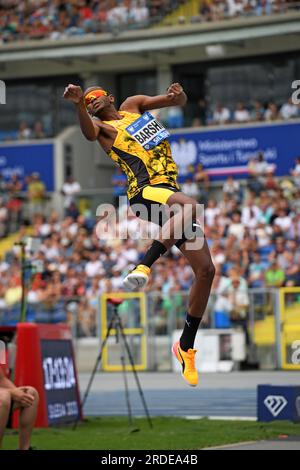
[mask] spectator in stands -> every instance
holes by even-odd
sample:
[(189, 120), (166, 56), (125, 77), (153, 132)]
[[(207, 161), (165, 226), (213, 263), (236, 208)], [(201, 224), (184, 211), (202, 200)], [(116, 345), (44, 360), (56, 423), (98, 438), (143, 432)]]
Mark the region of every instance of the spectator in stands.
[(225, 107), (219, 102), (220, 103), (217, 103), (216, 107), (213, 113), (212, 124), (221, 124), (219, 125), (225, 124), (230, 122), (230, 111), (229, 109)]
[(184, 127), (184, 121), (183, 108), (180, 106), (174, 106), (167, 108), (166, 120), (167, 126), (167, 127), (171, 129), (174, 128), (180, 128)]
[(242, 223), (241, 218), (241, 211), (237, 211), (233, 213), (232, 217), (232, 221), (228, 229), (228, 235), (234, 235), (235, 238), (239, 241), (240, 241), (244, 238), (245, 230), (245, 225)]
[(266, 15), (270, 15), (271, 13), (271, 4), (270, 0), (255, 0), (254, 4), (255, 6), (255, 14), (258, 16)]
[(81, 18), (85, 20), (91, 19), (93, 15), (93, 8), (95, 6), (90, 4), (95, 3), (99, 3), (97, 2), (92, 2), (89, 0), (82, 0), (79, 2), (79, 13)]
[(62, 188), (62, 194), (65, 196), (64, 201), (64, 210), (68, 210), (72, 204), (76, 202), (76, 196), (78, 196), (81, 190), (81, 187), (79, 182), (75, 180), (73, 176), (71, 175), (69, 176), (68, 176)]
[(208, 227), (212, 227), (215, 223), (215, 219), (219, 214), (220, 216), (220, 208), (219, 208), (216, 200), (214, 199), (210, 199), (208, 202), (207, 208), (205, 210), (205, 223), (206, 223)]
[[(288, 2), (285, 0), (274, 0), (272, 3), (272, 9), (273, 13), (282, 13), (286, 12), (287, 8), (289, 2)], [(297, 1), (296, 3), (295, 7), (297, 5)]]
[[(203, 98), (200, 98), (197, 103), (197, 108), (196, 115), (194, 119), (194, 120), (198, 119), (198, 126), (205, 126), (207, 125), (208, 117), (208, 107), (207, 100)], [(193, 127), (196, 127), (193, 122)]]
[(223, 193), (223, 197), (221, 201), (219, 202), (219, 206), (222, 214), (226, 215), (227, 216), (231, 215), (234, 211), (238, 209), (238, 207), (235, 200), (227, 193)]
[(267, 267), (266, 263), (262, 262), (260, 253), (256, 251), (257, 252), (254, 252), (252, 257), (252, 261), (249, 265), (249, 271), (248, 282), (250, 287), (255, 288), (262, 288), (264, 285), (264, 275)]
[(279, 113), (281, 118), (285, 120), (296, 118), (298, 115), (298, 107), (297, 105), (293, 103), (292, 98), (289, 98), (287, 102), (283, 104), (281, 108)]
[(200, 19), (203, 21), (210, 21), (213, 19), (212, 4), (212, 3), (207, 0), (201, 0), (199, 7), (199, 11)]
[(243, 281), (240, 276), (234, 273), (230, 278), (229, 282), (226, 289), (226, 294), (227, 292), (229, 302), (231, 303), (230, 318), (233, 326), (242, 326), (247, 317), (249, 302), (248, 289), (246, 283), (241, 281)]
[(195, 198), (197, 201), (199, 197), (199, 188), (196, 182), (193, 182), (192, 178), (187, 178), (185, 182), (182, 185), (182, 191), (189, 196)]
[(210, 182), (208, 173), (204, 170), (203, 164), (199, 163), (197, 166), (195, 174), (194, 179), (198, 186), (199, 199), (198, 199), (200, 203), (205, 204), (207, 203), (209, 190), (210, 188)]
[(129, 10), (127, 5), (123, 4), (119, 4), (114, 0), (110, 0), (109, 4), (109, 8), (107, 14), (107, 19), (108, 25), (112, 28), (119, 28), (127, 24), (128, 23), (129, 15)]
[(270, 219), (273, 213), (272, 202), (272, 198), (275, 194), (275, 190), (269, 191), (267, 187), (266, 186), (265, 190), (260, 193), (258, 200), (258, 204), (261, 210), (260, 222), (264, 222), (264, 223), (268, 224), (270, 223)]
[(248, 185), (251, 190), (255, 192), (257, 196), (263, 188), (265, 184), (266, 178), (270, 169), (268, 164), (265, 160), (262, 152), (259, 152), (256, 157), (249, 161), (248, 167), (249, 177), (249, 181)]
[(267, 121), (271, 121), (278, 120), (279, 118), (278, 109), (277, 105), (273, 102), (270, 102), (268, 105), (264, 115), (264, 119)]
[(0, 198), (0, 238), (1, 238), (5, 237), (8, 231), (8, 210), (5, 203), (4, 202), (3, 198)]
[(288, 200), (292, 199), (294, 197), (295, 187), (294, 183), (291, 179), (287, 177), (283, 177), (283, 178), (279, 180), (278, 185), (278, 189), (281, 190), (283, 196)]
[(244, 104), (245, 103), (239, 102), (236, 106), (234, 113), (234, 121), (239, 123), (246, 122), (250, 121), (250, 114), (248, 110), (246, 108)]
[(300, 157), (298, 157), (295, 162), (295, 166), (293, 170), (291, 170), (291, 173), (294, 179), (294, 181), (297, 187), (300, 188)]
[(269, 193), (274, 194), (274, 193), (278, 188), (278, 184), (274, 177), (273, 171), (268, 171), (266, 175), (266, 178), (264, 184), (265, 189), (269, 191)]
[(228, 12), (228, 8), (227, 4), (225, 0), (214, 0), (211, 5), (212, 13), (212, 20), (214, 21), (218, 21), (222, 20), (226, 17)]
[(10, 413), (15, 410), (19, 410), (20, 412), (19, 424), (20, 428), (19, 433), (19, 450), (27, 450), (31, 449), (30, 444), (31, 437), (36, 418), (38, 408), (39, 396), (37, 390), (30, 386), (16, 387), (12, 381), (4, 375), (2, 366), (0, 364), (0, 450), (2, 443), (3, 435), (9, 419)]
[(292, 224), (292, 220), (291, 217), (286, 210), (282, 209), (280, 209), (277, 216), (274, 220), (274, 224), (280, 227), (280, 229), (284, 232), (288, 231), (290, 228)]
[(285, 279), (285, 275), (284, 271), (279, 267), (276, 257), (272, 262), (270, 266), (265, 273), (265, 286), (268, 287), (281, 287), (284, 285)]
[(3, 199), (5, 199), (6, 194), (7, 190), (7, 185), (2, 173), (0, 171), (0, 197)]
[(96, 336), (96, 314), (97, 310), (90, 304), (86, 298), (80, 300), (78, 309), (77, 324), (77, 333), (78, 337), (85, 337), (85, 336), (89, 337)]
[(86, 296), (90, 305), (94, 306), (98, 306), (99, 297), (102, 292), (101, 285), (101, 279), (103, 279), (103, 276), (99, 275), (94, 277), (93, 277), (91, 286), (86, 290)]
[(16, 304), (20, 303), (22, 294), (21, 281), (20, 276), (13, 276), (8, 279), (7, 288), (5, 294), (5, 302), (7, 306), (12, 306)]
[[(288, 234), (287, 233), (289, 239), (293, 239), (298, 243), (300, 236), (300, 212), (299, 208), (300, 204), (300, 192), (297, 193), (297, 198), (296, 200), (298, 203), (296, 207), (298, 213), (293, 216), (292, 219), (292, 223), (290, 228)], [(293, 205), (293, 209), (295, 210), (295, 205)]]
[(201, 127), (202, 123), (199, 117), (194, 117), (196, 118), (193, 118), (192, 122), (191, 127), (196, 128), (197, 128)]
[(260, 217), (259, 221), (257, 224), (253, 233), (255, 236), (257, 240), (257, 244), (258, 248), (270, 247), (271, 243), (271, 238), (273, 234), (273, 229), (271, 225), (265, 220), (263, 220), (263, 213)]
[(66, 27), (65, 33), (67, 36), (70, 35), (81, 35), (85, 34), (85, 31), (83, 27), (83, 23), (82, 18), (80, 14), (79, 7), (75, 4), (73, 4), (69, 6), (67, 19), (66, 23), (67, 29)]
[(32, 132), (28, 125), (25, 121), (22, 121), (19, 126), (18, 136), (17, 134), (18, 141), (19, 140), (26, 140), (31, 138), (32, 136)]
[(79, 215), (79, 210), (76, 203), (75, 202), (71, 202), (68, 208), (66, 208), (65, 213), (66, 216), (72, 218), (74, 220), (76, 220)]
[(230, 17), (234, 17), (242, 15), (244, 11), (245, 2), (242, 0), (227, 0), (228, 16)]
[(265, 111), (263, 106), (262, 103), (258, 100), (257, 99), (254, 103), (253, 108), (250, 115), (252, 121), (263, 121), (264, 119), (264, 115)]
[(284, 254), (285, 259), (286, 263), (284, 270), (285, 270), (285, 285), (289, 287), (299, 286), (300, 282), (300, 270), (299, 263), (295, 257), (294, 253), (289, 251), (285, 251)]
[(21, 193), (23, 189), (23, 184), (21, 180), (17, 174), (13, 174), (10, 180), (6, 183), (7, 195), (7, 202), (8, 216), (9, 232), (13, 232), (17, 230), (20, 226), (22, 220), (23, 214), (23, 198)]
[(245, 279), (241, 277), (237, 270), (232, 269), (229, 277), (222, 276), (219, 280), (218, 285), (215, 284), (215, 291), (217, 294), (217, 301), (214, 307), (215, 312), (222, 313), (229, 316), (231, 324), (235, 327), (240, 326), (245, 329), (246, 337), (247, 339), (247, 332), (246, 323), (249, 303), (248, 288)]
[(106, 3), (102, 2), (100, 2), (97, 10), (95, 13), (93, 24), (93, 29), (95, 32), (99, 29), (101, 31), (105, 31), (107, 28), (107, 8)]
[(43, 125), (41, 121), (37, 120), (37, 122), (36, 120), (33, 127), (32, 138), (35, 139), (42, 139), (46, 138), (46, 135), (44, 131)]
[(148, 26), (149, 20), (149, 10), (146, 4), (141, 0), (137, 0), (136, 3), (133, 3), (130, 8), (129, 13), (129, 23), (140, 27), (144, 27)]
[(245, 226), (246, 227), (250, 229), (256, 228), (261, 216), (261, 210), (255, 203), (254, 199), (250, 198), (249, 198), (245, 206), (243, 207), (242, 212), (242, 222)]
[(44, 205), (45, 201), (46, 189), (44, 184), (41, 180), (38, 172), (34, 172), (31, 176), (29, 181), (27, 195), (29, 203), (29, 212), (32, 221), (35, 214), (44, 214)]
[(226, 258), (222, 244), (218, 241), (217, 241), (213, 243), (211, 247), (211, 252), (214, 265), (219, 267), (223, 265), (226, 260)]
[(223, 186), (223, 192), (224, 194), (228, 194), (229, 196), (234, 198), (237, 200), (241, 199), (240, 198), (240, 184), (238, 180), (234, 180), (233, 176), (228, 176)]
[(89, 254), (89, 261), (86, 263), (85, 268), (86, 275), (90, 278), (92, 278), (101, 274), (103, 270), (102, 262), (100, 260), (99, 255), (97, 252), (93, 252)]

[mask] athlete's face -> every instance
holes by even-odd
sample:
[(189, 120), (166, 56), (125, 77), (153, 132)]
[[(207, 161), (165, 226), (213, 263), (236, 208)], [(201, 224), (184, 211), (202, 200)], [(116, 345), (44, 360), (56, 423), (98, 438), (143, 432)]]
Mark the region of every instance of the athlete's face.
[(107, 92), (103, 89), (99, 87), (100, 88), (96, 88), (88, 89), (85, 93), (84, 97), (86, 106), (89, 113), (94, 116), (101, 117), (104, 111), (108, 109), (112, 105), (114, 101), (114, 97)]

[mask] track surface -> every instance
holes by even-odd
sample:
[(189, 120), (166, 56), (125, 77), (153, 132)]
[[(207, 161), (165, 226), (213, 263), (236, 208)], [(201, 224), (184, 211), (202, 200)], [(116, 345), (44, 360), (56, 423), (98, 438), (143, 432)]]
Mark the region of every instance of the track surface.
[[(198, 388), (192, 388), (185, 384), (180, 375), (173, 373), (139, 373), (138, 375), (151, 416), (185, 416), (240, 417), (256, 418), (256, 388), (258, 384), (288, 385), (299, 383), (299, 372), (268, 372), (240, 372), (212, 374), (201, 374)], [(95, 378), (84, 410), (85, 414), (90, 416), (123, 415), (127, 414), (123, 377), (121, 373), (108, 373), (98, 372)], [(144, 411), (132, 372), (127, 374), (130, 392), (130, 398), (133, 414), (138, 415), (144, 415)], [(86, 388), (90, 374), (80, 374), (79, 379), (82, 396)]]

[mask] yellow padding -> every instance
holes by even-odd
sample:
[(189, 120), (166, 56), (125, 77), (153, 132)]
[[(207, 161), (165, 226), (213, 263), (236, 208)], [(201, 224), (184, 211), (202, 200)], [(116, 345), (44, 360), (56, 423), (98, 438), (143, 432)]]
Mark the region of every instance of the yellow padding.
[(162, 188), (151, 186), (147, 186), (143, 189), (142, 194), (143, 198), (151, 201), (160, 203), (162, 204), (166, 204), (169, 198), (173, 193), (174, 195), (174, 191), (171, 190), (166, 188)]

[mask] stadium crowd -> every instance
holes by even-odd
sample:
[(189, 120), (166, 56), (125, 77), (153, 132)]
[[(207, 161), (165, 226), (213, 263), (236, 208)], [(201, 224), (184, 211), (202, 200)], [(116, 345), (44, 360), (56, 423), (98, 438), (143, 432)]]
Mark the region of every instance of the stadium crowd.
[(297, 1), (281, 0), (215, 0), (211, 1), (207, 0), (201, 0), (199, 7), (199, 15), (191, 18), (191, 22), (204, 21), (217, 21), (229, 18), (258, 16), (282, 13), (284, 13), (289, 9), (298, 9), (299, 5)]
[(22, 2), (15, 0), (1, 0), (0, 5), (0, 37), (3, 42), (9, 42), (19, 40), (48, 38), (54, 40), (74, 36), (126, 29), (146, 27), (154, 20), (159, 20), (181, 4), (182, 0), (99, 0), (72, 0), (68, 2), (64, 0), (29, 0)]
[[(182, 182), (182, 190), (202, 202), (207, 201), (205, 209), (205, 233), (216, 269), (213, 291), (219, 294), (218, 303), (213, 309), (235, 309), (241, 317), (246, 315), (249, 303), (247, 287), (267, 287), (300, 286), (300, 159), (297, 160), (291, 176), (278, 180), (273, 177), (273, 169), (261, 154), (249, 163), (249, 175), (247, 188), (243, 188), (238, 181), (229, 176), (223, 185), (222, 196), (218, 202), (211, 195), (210, 179), (201, 165), (189, 169)], [(122, 280), (126, 272), (137, 264), (150, 240), (141, 239), (139, 235), (146, 224), (129, 213), (126, 205), (119, 208), (120, 219), (115, 223), (109, 222), (100, 233), (95, 228), (95, 219), (91, 213), (79, 214), (75, 201), (75, 195), (81, 190), (73, 179), (66, 182), (72, 194), (65, 209), (65, 217), (61, 220), (56, 212), (52, 212), (47, 218), (42, 211), (33, 211), (30, 234), (41, 239), (41, 245), (37, 253), (32, 255), (33, 273), (28, 294), (28, 302), (33, 305), (41, 302), (51, 310), (64, 299), (71, 319), (72, 309), (77, 311), (79, 335), (95, 335), (98, 298), (101, 293), (123, 289)], [(159, 291), (162, 316), (174, 307), (174, 301), (184, 310), (184, 292), (188, 292), (193, 280), (193, 274), (184, 257), (175, 248), (155, 263), (151, 280), (146, 289), (149, 293)], [(15, 246), (0, 260), (0, 311), (11, 307), (20, 301), (21, 289), (20, 264)], [(0, 209), (0, 227), (5, 225), (5, 203), (2, 198)], [(28, 231), (28, 227), (21, 225), (19, 235), (20, 240)], [(155, 226), (150, 229), (151, 238), (155, 236)], [(113, 178), (114, 185), (120, 185), (120, 179)], [(125, 233), (124, 238), (119, 238), (117, 233)], [(126, 238), (127, 230), (131, 237)]]
[[(219, 102), (215, 105), (211, 105), (208, 100), (199, 99), (198, 106), (191, 123), (192, 127), (224, 125), (229, 124), (244, 124), (254, 122), (271, 122), (281, 120), (285, 121), (300, 118), (300, 106), (292, 102), (290, 97), (286, 101), (280, 104), (273, 102), (268, 102), (264, 103), (258, 99), (253, 103), (248, 103), (238, 102), (232, 107), (228, 107)], [(183, 109), (179, 107), (173, 107), (158, 113), (158, 116), (168, 128), (182, 128), (187, 126), (187, 121), (185, 117)]]
[[(38, 40), (45, 38), (56, 40), (62, 38), (113, 31), (117, 32), (127, 29), (146, 27), (153, 23), (161, 20), (186, 0), (72, 0), (68, 2), (64, 0), (29, 0), (21, 2), (17, 0), (0, 0), (0, 41), (9, 42), (30, 39)], [(199, 14), (188, 18), (178, 15), (178, 22), (183, 23), (188, 21), (195, 22), (203, 22), (214, 21), (241, 16), (254, 16), (269, 15), (273, 13), (284, 13), (288, 8), (299, 9), (298, 3), (292, 0), (199, 0)]]
[[(290, 98), (280, 105), (273, 102), (262, 103), (261, 101), (257, 100), (252, 104), (247, 105), (240, 102), (231, 108), (223, 105), (222, 103), (218, 103), (214, 106), (212, 106), (202, 100), (199, 100), (197, 109), (194, 113), (192, 120), (186, 117), (182, 108), (178, 107), (173, 107), (160, 111), (152, 111), (161, 122), (170, 129), (177, 129), (191, 126), (195, 128), (205, 126), (222, 126), (235, 123), (240, 125), (255, 122), (289, 121), (300, 117), (300, 106), (296, 104), (295, 105)], [(18, 130), (14, 133), (11, 133), (8, 140), (18, 140), (43, 139), (50, 136), (44, 128), (41, 120), (36, 120), (31, 127), (26, 121), (20, 122)]]

